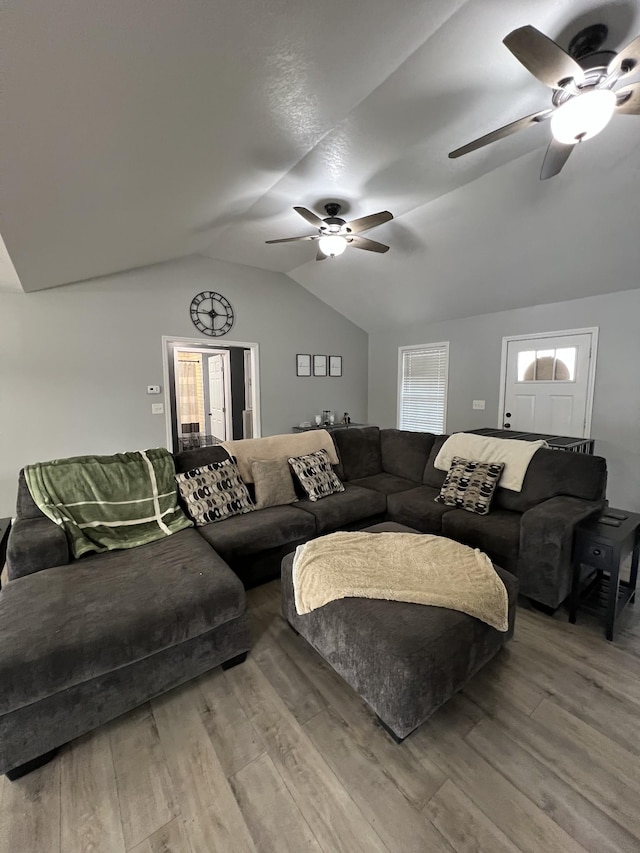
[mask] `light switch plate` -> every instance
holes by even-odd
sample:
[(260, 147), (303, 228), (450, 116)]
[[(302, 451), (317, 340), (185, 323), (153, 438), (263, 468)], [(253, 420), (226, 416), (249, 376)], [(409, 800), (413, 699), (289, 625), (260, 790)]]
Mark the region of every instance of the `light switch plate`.
[(472, 406), (474, 410), (485, 410), (485, 400), (473, 400), (473, 402)]
[(153, 414), (164, 414), (164, 404), (162, 403), (155, 403), (151, 405), (152, 413)]
[(160, 386), (158, 385), (148, 385), (147, 388), (147, 394), (160, 394), (161, 390)]

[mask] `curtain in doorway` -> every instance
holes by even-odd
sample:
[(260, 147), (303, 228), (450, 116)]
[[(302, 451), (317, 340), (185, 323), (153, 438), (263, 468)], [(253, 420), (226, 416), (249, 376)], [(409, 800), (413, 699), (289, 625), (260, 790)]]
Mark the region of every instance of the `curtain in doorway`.
[(182, 352), (178, 354), (177, 375), (177, 401), (179, 429), (181, 433), (195, 432), (200, 433), (206, 432), (204, 405), (204, 398), (202, 357), (199, 353)]

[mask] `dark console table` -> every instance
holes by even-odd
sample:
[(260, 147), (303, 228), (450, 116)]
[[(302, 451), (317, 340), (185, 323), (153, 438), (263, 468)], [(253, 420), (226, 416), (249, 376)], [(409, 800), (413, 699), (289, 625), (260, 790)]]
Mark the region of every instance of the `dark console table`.
[(491, 437), (496, 437), (506, 439), (513, 439), (530, 441), (545, 440), (551, 449), (593, 454), (594, 450), (594, 439), (590, 439), (525, 432), (520, 432), (516, 430), (509, 430), (485, 428), (471, 430), (466, 430), (466, 432)]
[[(627, 604), (634, 603), (638, 570), (638, 561), (640, 549), (640, 515), (623, 510), (607, 509), (601, 517), (585, 521), (577, 526), (575, 531), (573, 557), (573, 580), (570, 601), (569, 621), (575, 624), (578, 607), (599, 613), (605, 613), (605, 633), (608, 640), (613, 640), (616, 621)], [(629, 582), (621, 581), (619, 577), (621, 564), (631, 554), (632, 558)], [(584, 589), (583, 567), (587, 567), (586, 578), (593, 576), (595, 569), (595, 577)]]
[(366, 427), (371, 425), (362, 423), (354, 423), (352, 422), (348, 424), (338, 423), (324, 425), (324, 424), (317, 425), (313, 424), (303, 427), (299, 425), (292, 428), (292, 431), (296, 433), (314, 430), (324, 429), (331, 431), (338, 429), (347, 429), (351, 428), (353, 429)]

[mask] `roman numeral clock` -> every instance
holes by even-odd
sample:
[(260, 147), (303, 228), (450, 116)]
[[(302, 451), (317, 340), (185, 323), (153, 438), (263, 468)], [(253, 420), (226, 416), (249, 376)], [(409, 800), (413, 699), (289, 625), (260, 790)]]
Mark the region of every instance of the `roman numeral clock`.
[(195, 296), (191, 302), (190, 313), (192, 321), (198, 330), (204, 334), (215, 337), (225, 335), (232, 327), (234, 320), (234, 312), (230, 303), (224, 296), (217, 292), (203, 291)]

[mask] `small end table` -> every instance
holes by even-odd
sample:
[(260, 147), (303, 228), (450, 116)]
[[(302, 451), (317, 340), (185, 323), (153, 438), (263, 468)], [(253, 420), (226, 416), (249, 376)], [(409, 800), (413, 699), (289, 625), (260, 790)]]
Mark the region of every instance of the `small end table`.
[[(635, 597), (640, 547), (640, 514), (616, 509), (606, 509), (600, 517), (590, 519), (578, 525), (575, 529), (573, 555), (573, 576), (570, 603), (569, 621), (575, 624), (578, 607), (598, 613), (605, 611), (605, 633), (608, 640), (613, 640), (616, 621), (627, 604), (635, 602)], [(619, 580), (620, 567), (628, 555), (632, 555), (630, 578), (628, 582)], [(582, 596), (582, 566), (587, 566), (591, 571), (596, 570), (596, 580), (588, 584)]]
[(1, 575), (4, 568), (6, 557), (7, 544), (11, 525), (11, 518), (0, 519), (0, 589), (1, 587)]

